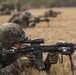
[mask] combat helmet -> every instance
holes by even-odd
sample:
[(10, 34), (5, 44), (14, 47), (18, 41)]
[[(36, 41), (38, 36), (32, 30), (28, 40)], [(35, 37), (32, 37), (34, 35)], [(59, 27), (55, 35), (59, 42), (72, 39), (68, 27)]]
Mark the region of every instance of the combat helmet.
[(23, 17), (30, 18), (32, 17), (31, 13), (28, 11), (24, 11), (22, 14)]
[(4, 49), (8, 49), (11, 45), (12, 43), (17, 42), (24, 40), (26, 36), (25, 37), (25, 33), (20, 26), (14, 23), (4, 23), (6, 24), (2, 24), (0, 27), (0, 47)]

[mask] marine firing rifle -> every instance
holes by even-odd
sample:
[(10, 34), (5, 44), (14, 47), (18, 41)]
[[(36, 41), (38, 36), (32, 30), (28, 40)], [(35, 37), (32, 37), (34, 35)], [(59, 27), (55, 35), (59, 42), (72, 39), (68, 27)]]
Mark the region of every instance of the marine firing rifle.
[(43, 22), (47, 22), (48, 24), (48, 28), (50, 25), (49, 24), (50, 20), (49, 19), (44, 17), (44, 19), (40, 19), (44, 16), (39, 16), (41, 17), (34, 17), (34, 20), (30, 20), (29, 23), (30, 23), (34, 22), (34, 26), (38, 23)]
[(27, 18), (26, 20), (25, 18), (25, 23), (23, 19), (23, 21), (16, 18), (19, 18), (20, 14), (20, 13), (16, 14), (15, 14), (11, 17), (13, 18), (9, 18), (11, 19), (7, 22), (12, 22), (22, 25), (24, 22), (25, 24), (26, 29), (28, 26), (29, 28), (32, 27), (36, 26), (37, 23), (43, 22), (47, 22), (48, 24), (49, 27), (50, 25), (49, 24), (50, 20), (47, 18), (41, 19), (42, 16), (38, 17), (34, 17), (34, 20), (31, 20)]
[(44, 17), (58, 17), (56, 16), (62, 13), (60, 12), (56, 12), (52, 10), (50, 10), (44, 13)]
[(43, 38), (40, 38), (36, 39), (30, 40), (32, 39), (28, 40), (21, 41), (27, 44), (22, 47), (22, 48), (14, 50), (15, 49), (4, 50), (0, 49), (0, 55), (4, 54), (9, 55), (11, 54), (12, 55), (19, 53), (25, 54), (29, 52), (33, 52), (37, 61), (37, 65), (39, 69), (41, 69), (45, 67), (42, 59), (43, 57), (42, 56), (42, 52), (58, 52), (60, 54), (69, 56), (70, 64), (71, 62), (71, 67), (72, 75), (74, 75), (74, 67), (73, 63), (72, 56), (76, 48), (76, 45), (72, 43), (64, 42), (57, 42), (56, 44), (52, 45), (40, 45), (44, 43), (44, 39)]

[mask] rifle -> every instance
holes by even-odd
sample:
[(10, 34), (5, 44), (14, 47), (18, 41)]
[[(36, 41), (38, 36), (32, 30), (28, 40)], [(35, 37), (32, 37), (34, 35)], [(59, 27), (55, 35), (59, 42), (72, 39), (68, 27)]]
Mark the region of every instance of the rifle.
[(70, 64), (71, 62), (71, 67), (72, 75), (74, 75), (74, 67), (73, 63), (72, 56), (76, 48), (76, 45), (72, 43), (64, 42), (57, 42), (56, 44), (50, 45), (40, 45), (44, 43), (44, 39), (42, 38), (38, 38), (36, 39), (30, 40), (32, 39), (26, 40), (26, 39), (21, 42), (23, 42), (27, 44), (25, 45), (21, 48), (15, 50), (15, 49), (4, 50), (0, 49), (0, 55), (4, 54), (9, 55), (11, 54), (12, 55), (19, 53), (25, 54), (29, 52), (33, 52), (33, 53), (35, 56), (38, 68), (41, 69), (45, 67), (42, 59), (43, 57), (42, 56), (42, 52), (57, 52), (62, 55), (66, 55), (69, 56)]
[(34, 17), (34, 20), (30, 20), (29, 23), (35, 22), (34, 23), (35, 25), (34, 26), (38, 23), (43, 22), (47, 22), (48, 24), (48, 28), (50, 25), (49, 24), (50, 20), (47, 18), (42, 19), (40, 18), (44, 16), (39, 16), (41, 17)]

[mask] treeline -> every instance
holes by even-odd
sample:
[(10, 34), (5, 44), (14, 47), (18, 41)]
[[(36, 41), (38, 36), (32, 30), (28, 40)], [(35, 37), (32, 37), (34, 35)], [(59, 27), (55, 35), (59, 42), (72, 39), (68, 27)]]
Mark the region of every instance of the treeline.
[(0, 0), (0, 3), (7, 2), (14, 2), (14, 3), (18, 1), (20, 1), (20, 2), (22, 6), (33, 7), (71, 7), (76, 6), (76, 0)]

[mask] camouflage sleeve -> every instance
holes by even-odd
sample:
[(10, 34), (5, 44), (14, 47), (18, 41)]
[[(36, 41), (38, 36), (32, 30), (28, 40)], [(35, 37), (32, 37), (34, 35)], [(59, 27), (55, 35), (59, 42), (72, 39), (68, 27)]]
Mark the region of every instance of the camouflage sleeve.
[(16, 23), (14, 22), (19, 21), (19, 18), (20, 14), (17, 13), (18, 14), (11, 15), (13, 16), (9, 19), (8, 23), (9, 22)]
[(28, 66), (29, 63), (27, 58), (27, 61), (25, 57), (23, 57), (18, 59), (10, 65), (5, 67), (5, 68), (0, 69), (0, 75), (21, 75), (21, 74), (25, 68), (27, 66)]

